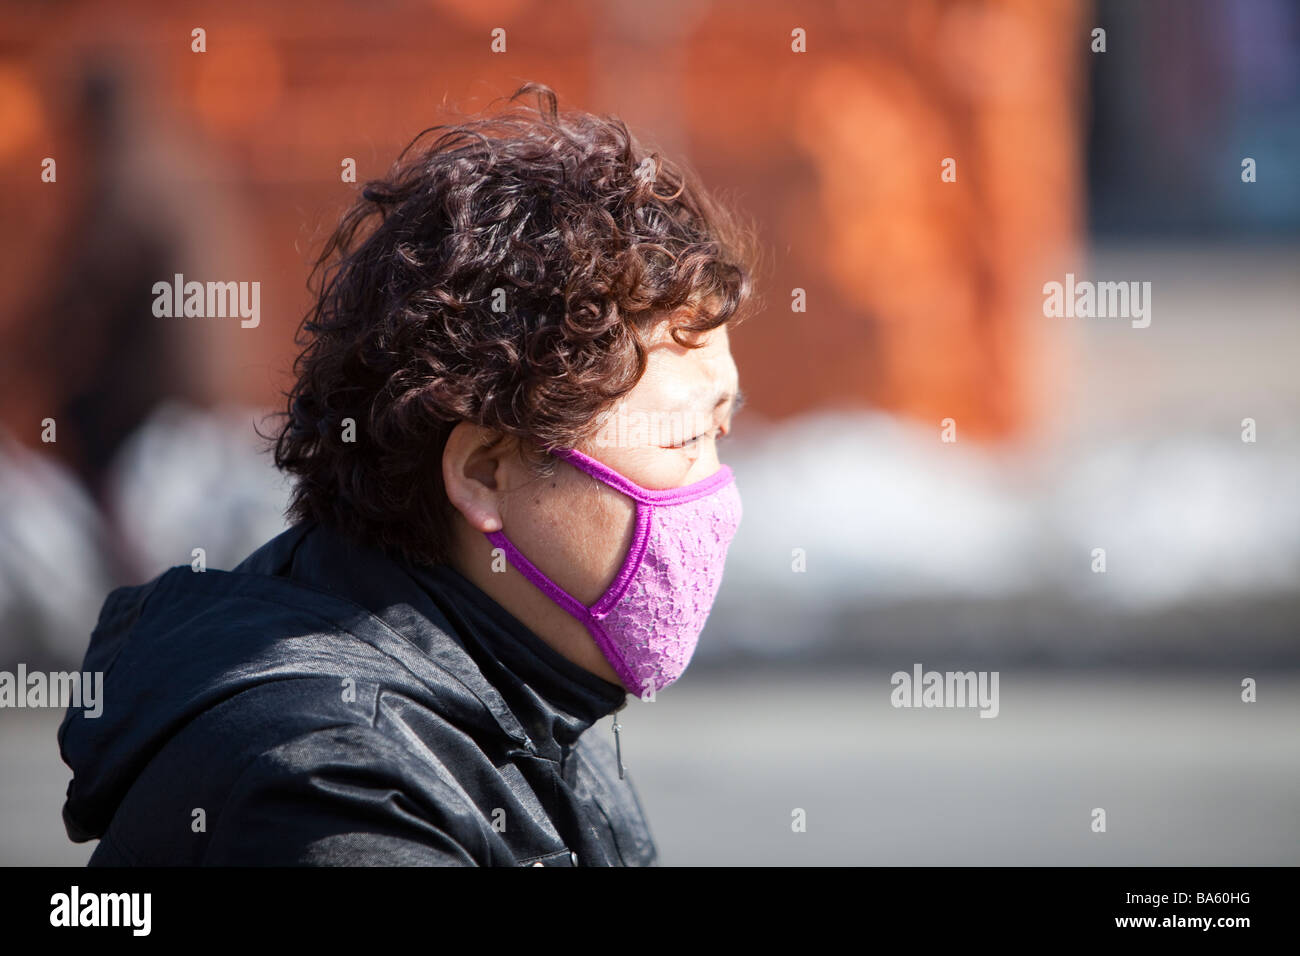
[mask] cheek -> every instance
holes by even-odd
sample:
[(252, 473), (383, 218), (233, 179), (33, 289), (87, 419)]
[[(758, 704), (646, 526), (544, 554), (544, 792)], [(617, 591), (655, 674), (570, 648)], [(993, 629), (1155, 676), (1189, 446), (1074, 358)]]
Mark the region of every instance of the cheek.
[(630, 499), (585, 476), (544, 481), (531, 494), (513, 502), (507, 516), (507, 532), (516, 544), (546, 575), (585, 605), (594, 604), (607, 589), (620, 569), (630, 546), (634, 528), (635, 505)]
[(599, 483), (588, 483), (584, 493), (578, 494), (567, 511), (570, 520), (560, 520), (560, 530), (574, 574), (570, 585), (565, 585), (566, 590), (587, 605), (595, 604), (614, 582), (632, 543), (636, 507), (632, 500)]

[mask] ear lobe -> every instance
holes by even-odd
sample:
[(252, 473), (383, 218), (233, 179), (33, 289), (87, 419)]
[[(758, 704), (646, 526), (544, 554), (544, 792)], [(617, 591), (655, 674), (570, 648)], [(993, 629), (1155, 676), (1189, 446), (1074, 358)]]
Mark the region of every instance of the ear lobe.
[(500, 495), (504, 490), (503, 483), (505, 465), (503, 459), (510, 443), (497, 433), (468, 422), (459, 422), (452, 430), (445, 445), (442, 461), (443, 483), (449, 499), (474, 530), (486, 533), (502, 530)]

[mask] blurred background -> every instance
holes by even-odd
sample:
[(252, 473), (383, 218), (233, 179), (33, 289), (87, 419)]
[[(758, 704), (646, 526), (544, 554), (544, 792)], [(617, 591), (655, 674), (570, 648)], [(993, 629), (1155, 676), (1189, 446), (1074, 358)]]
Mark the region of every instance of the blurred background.
[[(484, 108), (528, 79), (551, 84), (564, 107), (616, 114), (758, 222), (773, 265), (760, 288), (767, 307), (733, 332), (748, 404), (726, 449), (747, 507), (718, 602), (690, 672), (652, 704), (633, 701), (622, 718), (624, 755), (667, 864), (1298, 864), (1300, 859), (1300, 8), (1290, 0), (975, 0), (884, 2), (441, 0), (291, 4), (13, 0), (0, 20), (0, 440), (0, 669), (77, 669), (106, 591), (146, 580), (205, 546), (209, 567), (229, 568), (281, 528), (286, 489), (254, 432), (287, 387), (311, 259), (360, 186), (340, 180), (342, 161), (355, 159), (359, 183), (380, 175), (418, 130)], [(84, 863), (94, 846), (68, 842), (59, 815), (69, 774), (56, 751), (60, 711), (0, 710), (0, 864)], [(913, 667), (1000, 672), (1001, 714), (891, 708), (889, 674)], [(152, 284), (172, 276), (261, 282), (261, 321), (154, 318)], [(1045, 317), (1043, 284), (1078, 279), (1151, 283), (1149, 328), (1118, 318)], [(1108, 833), (1090, 832), (1092, 807), (1107, 808)], [(1258, 681), (1258, 703), (1240, 701), (1245, 677)], [(507, 52), (490, 52), (493, 28), (506, 28)], [(792, 809), (807, 811), (807, 833), (791, 832)], [(202, 27), (207, 52), (191, 52), (191, 30)], [(806, 30), (806, 53), (791, 50), (793, 29)]]

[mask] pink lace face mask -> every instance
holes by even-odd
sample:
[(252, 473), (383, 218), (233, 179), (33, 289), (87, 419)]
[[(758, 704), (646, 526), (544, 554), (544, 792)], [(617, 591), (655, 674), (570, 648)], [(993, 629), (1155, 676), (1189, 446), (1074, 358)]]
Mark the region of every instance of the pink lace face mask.
[(708, 478), (685, 487), (663, 490), (645, 489), (592, 458), (572, 449), (554, 453), (598, 480), (634, 500), (636, 511), (634, 537), (622, 566), (606, 593), (589, 608), (562, 589), (524, 557), (502, 532), (486, 533), (493, 546), (502, 548), (509, 562), (564, 610), (584, 624), (628, 691), (642, 696), (663, 689), (681, 676), (691, 659), (721, 581), (726, 554), (742, 515), (740, 499), (731, 470), (725, 465)]

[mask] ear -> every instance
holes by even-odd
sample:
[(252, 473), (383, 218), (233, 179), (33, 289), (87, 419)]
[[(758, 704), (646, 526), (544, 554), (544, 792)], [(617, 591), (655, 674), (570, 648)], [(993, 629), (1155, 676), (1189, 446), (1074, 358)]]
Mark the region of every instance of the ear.
[(465, 421), (454, 426), (447, 440), (442, 459), (442, 469), (445, 491), (452, 504), (475, 530), (486, 533), (502, 530), (501, 501), (503, 493), (508, 490), (509, 456), (517, 452), (517, 441), (491, 430)]

